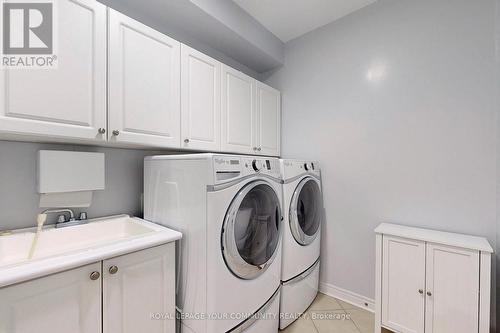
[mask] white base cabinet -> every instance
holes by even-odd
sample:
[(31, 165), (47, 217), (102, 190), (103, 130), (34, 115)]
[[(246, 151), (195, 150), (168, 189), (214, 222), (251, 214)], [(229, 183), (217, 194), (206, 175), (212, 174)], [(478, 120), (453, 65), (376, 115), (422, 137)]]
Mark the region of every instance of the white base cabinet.
[(71, 333), (96, 333), (101, 332), (101, 282), (100, 277), (94, 280), (90, 279), (91, 274), (100, 274), (101, 268), (101, 262), (89, 265), (0, 289), (0, 332), (7, 333), (31, 333), (35, 332), (44, 333), (60, 332)]
[(141, 332), (162, 333), (175, 332), (175, 271), (174, 242), (166, 245), (153, 248), (118, 257), (103, 261), (103, 321), (104, 333), (135, 332)]
[(444, 332), (465, 333), (489, 333), (491, 257), (492, 249), (486, 239), (476, 237), (387, 224), (382, 224), (376, 230), (377, 253), (376, 274), (376, 298), (375, 333), (380, 333), (382, 328), (401, 333), (440, 333)]
[(18, 284), (0, 288), (0, 333), (52, 333), (56, 332), (73, 333), (115, 333), (130, 332), (175, 333), (175, 243), (170, 243), (140, 251)]

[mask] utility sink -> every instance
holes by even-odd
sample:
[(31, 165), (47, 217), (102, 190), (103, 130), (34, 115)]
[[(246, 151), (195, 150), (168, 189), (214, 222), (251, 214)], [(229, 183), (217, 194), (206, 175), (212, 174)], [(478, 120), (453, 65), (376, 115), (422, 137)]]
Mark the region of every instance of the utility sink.
[(29, 252), (35, 235), (35, 229), (15, 231), (6, 235), (0, 235), (0, 286), (4, 285), (2, 278), (6, 270), (25, 269), (21, 266), (33, 265), (32, 270), (38, 267), (43, 270), (52, 263), (58, 267), (62, 267), (61, 263), (68, 263), (72, 265), (95, 261), (180, 239), (182, 235), (175, 231), (153, 223), (126, 215), (90, 220), (87, 224), (58, 228), (48, 227), (43, 229), (39, 236), (33, 257), (28, 259)]

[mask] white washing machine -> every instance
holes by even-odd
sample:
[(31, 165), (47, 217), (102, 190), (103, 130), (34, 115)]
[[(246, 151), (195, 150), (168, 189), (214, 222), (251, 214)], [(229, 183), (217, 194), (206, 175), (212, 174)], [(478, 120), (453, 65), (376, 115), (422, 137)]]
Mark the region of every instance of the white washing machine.
[(144, 197), (145, 219), (167, 226), (183, 233), (183, 239), (177, 243), (177, 281), (176, 300), (181, 332), (202, 333), (240, 332), (253, 333), (276, 333), (279, 325), (280, 276), (281, 270), (282, 195), (279, 159), (213, 154), (186, 155), (154, 156), (145, 158), (145, 186)]
[(321, 186), (321, 176), (318, 162), (291, 160), (280, 160), (283, 182), (283, 209), (284, 221), (282, 271), (282, 284), (280, 306), (280, 329), (284, 329), (309, 307), (317, 295), (319, 282), (321, 225), (324, 213)]

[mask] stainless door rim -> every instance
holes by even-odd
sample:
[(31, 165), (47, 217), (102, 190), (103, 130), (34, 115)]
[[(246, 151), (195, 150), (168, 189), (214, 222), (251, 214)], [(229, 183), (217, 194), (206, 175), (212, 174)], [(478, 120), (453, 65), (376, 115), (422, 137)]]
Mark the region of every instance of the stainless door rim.
[[(242, 258), (239, 252), (234, 235), (234, 225), (238, 211), (243, 200), (249, 192), (257, 186), (262, 185), (269, 186), (277, 197), (279, 198), (274, 188), (266, 181), (260, 180), (249, 183), (236, 195), (227, 212), (224, 220), (221, 238), (223, 256), (226, 264), (232, 273), (238, 277), (247, 280), (251, 280), (263, 274), (273, 262), (281, 245), (281, 227), (278, 228), (278, 242), (273, 254), (268, 261), (261, 265), (256, 266), (248, 263)], [(277, 205), (280, 220), (279, 223), (281, 224), (282, 215), (280, 205)]]
[(290, 229), (294, 238), (300, 245), (305, 246), (311, 244), (316, 238), (321, 228), (321, 220), (319, 226), (314, 235), (308, 235), (304, 232), (300, 226), (298, 219), (297, 210), (298, 198), (300, 194), (302, 189), (307, 182), (312, 181), (316, 182), (321, 192), (320, 182), (315, 178), (308, 176), (300, 181), (296, 188), (294, 192), (290, 203), (289, 214), (289, 221)]
[(229, 333), (238, 333), (243, 332), (254, 324), (268, 309), (279, 294), (279, 293), (281, 286), (278, 286), (278, 287), (274, 293), (268, 301), (260, 308), (253, 314), (243, 322), (239, 324), (239, 325), (228, 331), (226, 332)]
[(309, 173), (310, 172), (305, 172), (303, 173), (298, 175), (287, 179), (285, 179), (281, 182), (284, 184), (288, 184), (300, 179), (304, 177), (313, 177), (317, 179), (319, 181), (321, 181), (321, 177), (315, 174)]

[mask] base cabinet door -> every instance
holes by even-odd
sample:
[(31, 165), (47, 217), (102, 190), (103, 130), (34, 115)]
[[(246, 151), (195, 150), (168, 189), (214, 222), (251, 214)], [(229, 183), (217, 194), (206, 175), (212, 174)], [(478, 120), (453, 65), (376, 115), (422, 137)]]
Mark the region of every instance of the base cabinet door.
[(425, 283), (425, 242), (410, 240), (396, 237), (384, 236), (383, 241), (382, 297), (382, 325), (397, 331), (407, 333), (424, 333)]
[(0, 333), (52, 333), (56, 332), (73, 333), (101, 333), (101, 262), (93, 264), (0, 289)]
[(222, 65), (222, 103), (222, 150), (226, 152), (231, 152), (247, 154), (253, 154), (257, 153), (256, 121), (255, 102), (255, 80), (252, 78), (238, 71), (227, 66)]
[(158, 333), (175, 333), (175, 247), (174, 243), (168, 244), (103, 261), (103, 328), (105, 333), (139, 332)]
[(478, 331), (479, 285), (479, 252), (470, 250), (431, 244), (427, 244), (426, 284), (426, 322), (425, 333), (451, 332), (456, 333), (470, 333)]
[(201, 150), (216, 151), (220, 150), (220, 125), (221, 121), (220, 110), (221, 63), (185, 45), (181, 45), (181, 144), (182, 148)]
[[(19, 134), (60, 140), (65, 138), (89, 141), (106, 141), (106, 113), (106, 7), (95, 0), (58, 0), (53, 3), (54, 16), (55, 20), (53, 37), (55, 44), (53, 51), (57, 59), (55, 68), (46, 68), (0, 69), (0, 133), (6, 135)], [(4, 5), (8, 1), (2, 0), (0, 4), (0, 17), (4, 17)], [(27, 9), (11, 9), (10, 14), (21, 11), (28, 18)], [(23, 31), (19, 31), (18, 35), (22, 36)]]
[(280, 132), (281, 126), (281, 96), (280, 92), (264, 84), (257, 81), (256, 84), (256, 103), (257, 117), (256, 135), (258, 139), (257, 150), (260, 155), (280, 156), (280, 142), (281, 136)]
[(173, 39), (116, 11), (109, 9), (109, 62), (108, 66), (109, 76), (109, 141), (114, 142), (122, 142), (150, 146), (180, 148), (180, 43)]

